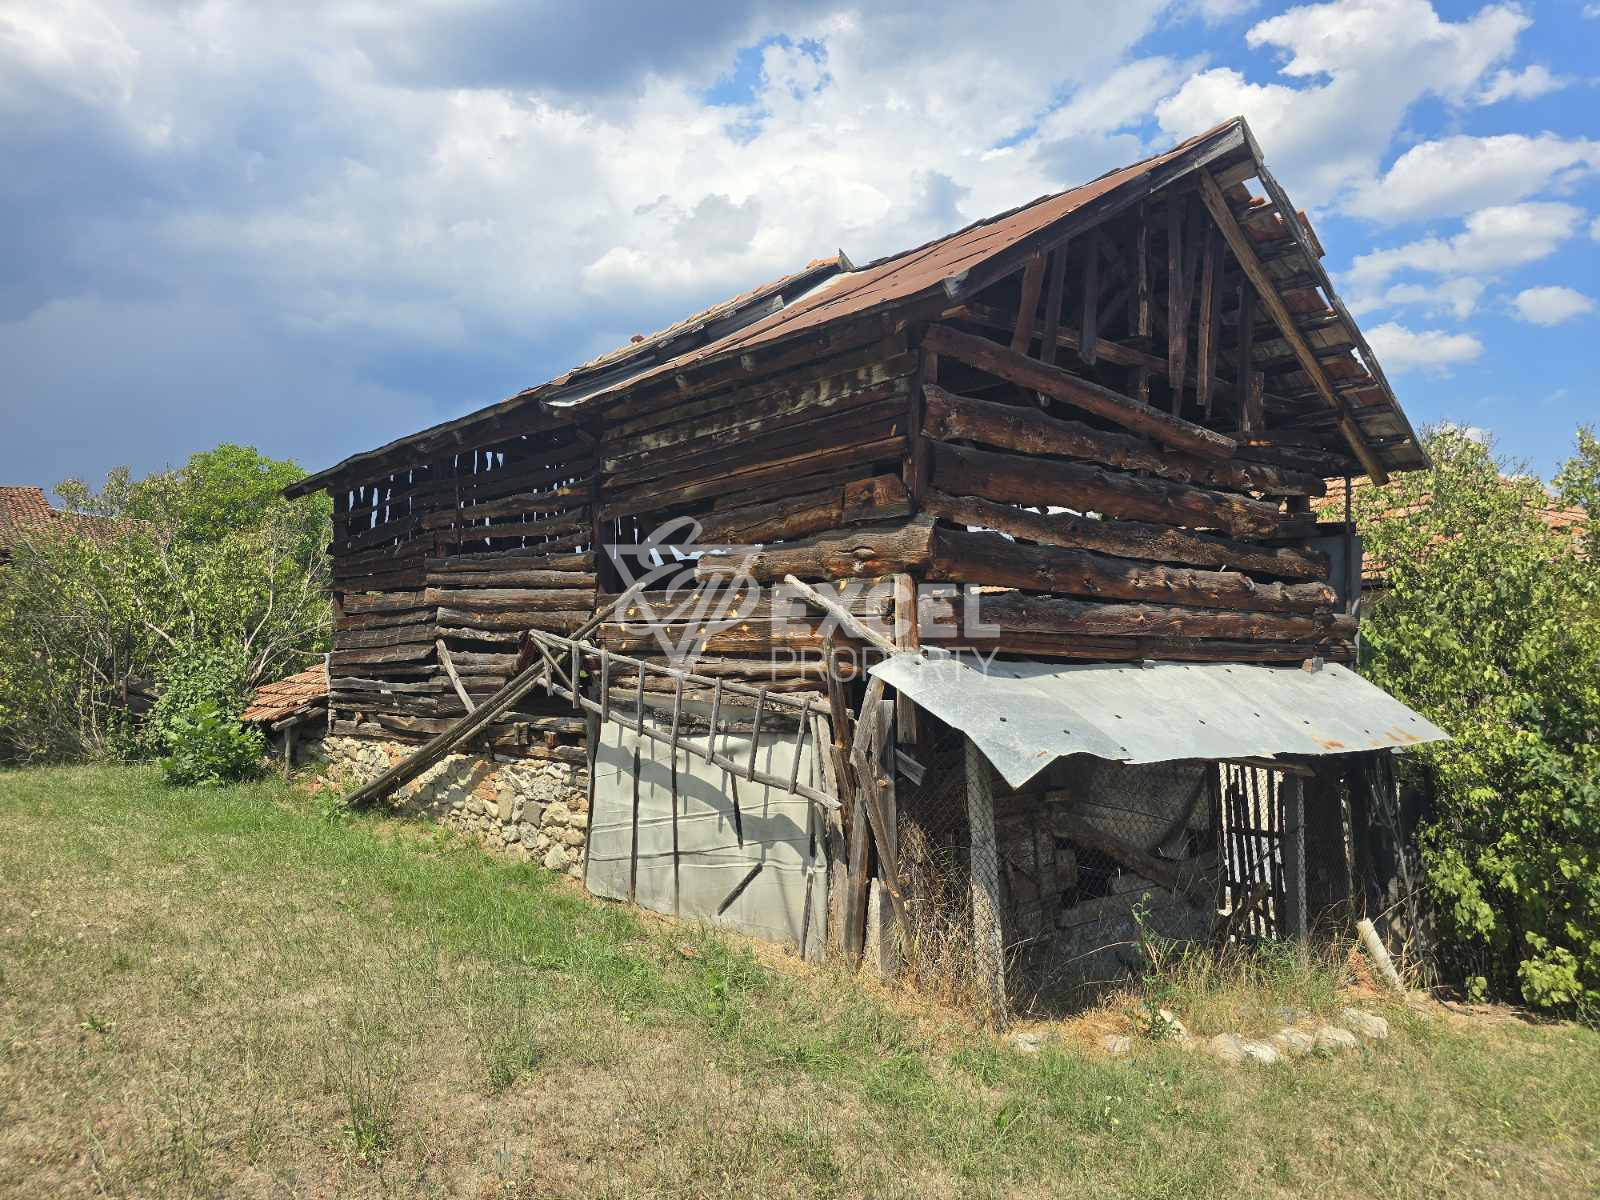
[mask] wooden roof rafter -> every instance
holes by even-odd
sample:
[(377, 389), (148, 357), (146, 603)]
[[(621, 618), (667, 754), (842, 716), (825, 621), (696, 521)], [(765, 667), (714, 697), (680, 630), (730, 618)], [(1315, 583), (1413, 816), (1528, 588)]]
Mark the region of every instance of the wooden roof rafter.
[[(1300, 330), (1249, 236), (1245, 233), (1215, 178), (1203, 166), (1197, 169), (1201, 199), (1255, 290), (1257, 302), (1265, 308), (1319, 395), (1336, 415), (1336, 425), (1359, 462), (1376, 484), (1388, 482), (1388, 472), (1356, 422), (1343, 395), (1335, 391), (1321, 360)], [(1287, 225), (1292, 215), (1288, 202), (1281, 194), (1274, 198)], [(1330, 283), (1324, 289), (1333, 304), (1338, 304)], [(1305, 256), (1319, 272), (1320, 264), (1307, 252)], [(1291, 232), (1298, 228), (1297, 222), (1290, 226)], [(1302, 246), (1310, 243), (1296, 238)]]

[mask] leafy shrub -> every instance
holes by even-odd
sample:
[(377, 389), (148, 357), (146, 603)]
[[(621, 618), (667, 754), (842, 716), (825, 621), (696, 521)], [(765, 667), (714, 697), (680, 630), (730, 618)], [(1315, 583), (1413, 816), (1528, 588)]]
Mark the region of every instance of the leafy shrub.
[[(1548, 523), (1542, 513), (1552, 502), (1540, 481), (1497, 460), (1490, 448), (1446, 427), (1427, 438), (1435, 469), (1401, 476), (1380, 493), (1358, 494), (1358, 517), (1369, 559), (1382, 564), (1388, 584), (1363, 619), (1363, 673), (1442, 726), (1453, 738), (1405, 756), (1433, 795), (1433, 818), (1420, 834), (1428, 890), (1444, 932), (1443, 966), (1474, 993), (1510, 996), (1545, 1009), (1581, 1010), (1600, 1001), (1600, 697), (1600, 561), (1593, 523), (1586, 539)], [(1589, 501), (1600, 473), (1600, 445), (1584, 431), (1577, 454), (1556, 478), (1564, 500)]]
[(152, 753), (158, 754), (167, 749), (170, 737), (182, 722), (188, 721), (198, 712), (209, 709), (224, 717), (237, 717), (243, 710), (247, 692), (242, 657), (235, 647), (199, 645), (182, 644), (175, 655), (164, 664), (158, 677), (160, 696), (152, 710), (145, 728), (146, 739)]
[[(65, 759), (108, 754), (120, 758), (145, 758), (164, 752), (165, 722), (130, 721), (121, 698), (125, 682), (152, 680), (183, 692), (163, 705), (162, 718), (211, 696), (225, 711), (234, 702), (195, 673), (233, 674), (227, 686), (237, 692), (301, 667), (305, 652), (326, 648), (329, 625), (327, 540), (330, 503), (322, 494), (286, 502), (279, 490), (303, 474), (293, 463), (273, 461), (246, 447), (224, 445), (192, 456), (185, 466), (134, 480), (124, 468), (112, 471), (98, 491), (72, 479), (55, 488), (72, 516), (29, 527), (17, 539), (0, 579), (0, 760)], [(200, 661), (207, 646), (228, 660), (226, 668)]]
[(250, 778), (260, 773), (265, 744), (261, 731), (241, 725), (233, 715), (222, 712), (214, 703), (203, 703), (185, 712), (171, 716), (167, 722), (164, 737), (169, 753), (159, 761), (168, 783), (181, 786), (217, 786)]

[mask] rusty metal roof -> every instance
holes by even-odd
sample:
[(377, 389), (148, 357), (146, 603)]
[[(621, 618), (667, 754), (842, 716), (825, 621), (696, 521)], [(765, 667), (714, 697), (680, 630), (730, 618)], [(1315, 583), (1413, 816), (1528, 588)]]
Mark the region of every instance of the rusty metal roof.
[(1291, 755), (1312, 756), (1411, 746), (1448, 738), (1445, 732), (1357, 674), (1334, 663), (1314, 668), (1220, 663), (1070, 664), (1037, 661), (987, 662), (969, 654), (901, 654), (872, 666), (869, 670), (947, 724), (967, 734), (1012, 787), (1020, 787), (1057, 758), (1077, 754), (1130, 763)]
[[(816, 332), (837, 322), (900, 309), (926, 299), (963, 300), (1015, 269), (1026, 258), (1057, 243), (1077, 228), (1095, 224), (1204, 165), (1253, 156), (1262, 180), (1270, 178), (1243, 118), (1234, 118), (1157, 155), (1062, 192), (1048, 195), (908, 251), (852, 269), (842, 254), (770, 283), (470, 415), (400, 439), (300, 481), (285, 493), (298, 496), (365, 467), (373, 477), (408, 447), (417, 452), (463, 443), (475, 426), (491, 441), (493, 424), (513, 410), (537, 404), (554, 419), (570, 419), (573, 410), (616, 399), (649, 382)], [(1320, 266), (1321, 245), (1293, 211), (1269, 233), (1276, 239), (1275, 273), (1291, 270), (1317, 281), (1290, 295), (1290, 309), (1323, 309), (1319, 288), (1333, 306), (1327, 323), (1339, 326), (1339, 344), (1353, 351), (1329, 362), (1325, 369), (1348, 398), (1358, 422), (1386, 463), (1398, 469), (1427, 465), (1410, 427), (1372, 355)], [(1306, 422), (1332, 424), (1332, 411), (1308, 405)], [(1284, 378), (1294, 385), (1311, 383), (1291, 373)]]

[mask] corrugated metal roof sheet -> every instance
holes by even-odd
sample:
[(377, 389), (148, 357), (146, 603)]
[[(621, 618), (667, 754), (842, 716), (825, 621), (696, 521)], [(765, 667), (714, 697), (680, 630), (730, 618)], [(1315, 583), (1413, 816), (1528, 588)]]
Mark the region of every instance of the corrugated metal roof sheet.
[(873, 665), (871, 671), (939, 719), (969, 735), (1011, 786), (1018, 788), (1059, 757), (1081, 753), (1131, 764), (1173, 760), (1334, 754), (1415, 745), (1448, 738), (1442, 730), (1360, 676), (1334, 663), (1316, 669), (1221, 663), (1069, 664), (1028, 661), (983, 663), (972, 655), (904, 655)]

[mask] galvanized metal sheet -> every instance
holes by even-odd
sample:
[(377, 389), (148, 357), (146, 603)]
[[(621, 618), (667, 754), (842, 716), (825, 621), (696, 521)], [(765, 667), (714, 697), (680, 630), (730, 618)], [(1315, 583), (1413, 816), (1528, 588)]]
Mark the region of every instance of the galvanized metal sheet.
[(1354, 672), (1333, 663), (1316, 669), (1223, 663), (1069, 664), (1030, 661), (985, 663), (973, 655), (934, 654), (927, 657), (905, 654), (877, 663), (870, 670), (930, 713), (970, 736), (1012, 787), (1021, 786), (1058, 757), (1080, 753), (1133, 764), (1190, 758), (1208, 759), (1331, 754), (1415, 745), (1447, 738), (1445, 732)]

